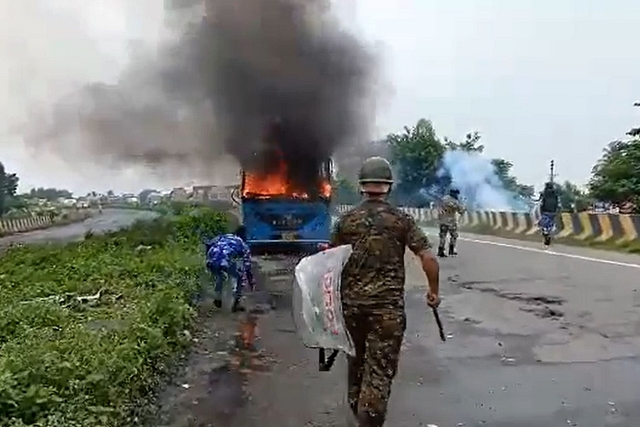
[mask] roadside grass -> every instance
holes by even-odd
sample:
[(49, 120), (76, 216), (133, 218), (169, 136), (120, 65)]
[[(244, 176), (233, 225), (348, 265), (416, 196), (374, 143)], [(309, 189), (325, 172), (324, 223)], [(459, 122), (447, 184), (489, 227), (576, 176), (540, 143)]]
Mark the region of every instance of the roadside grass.
[(5, 253), (0, 264), (0, 426), (76, 427), (131, 426), (138, 424), (137, 408), (151, 396), (166, 374), (173, 361), (189, 345), (188, 332), (195, 322), (194, 296), (200, 292), (202, 267), (201, 236), (225, 231), (237, 225), (235, 217), (208, 209), (192, 209), (171, 217), (165, 216), (137, 223), (126, 229), (101, 235), (86, 234), (84, 241), (59, 245), (36, 245), (12, 248)]

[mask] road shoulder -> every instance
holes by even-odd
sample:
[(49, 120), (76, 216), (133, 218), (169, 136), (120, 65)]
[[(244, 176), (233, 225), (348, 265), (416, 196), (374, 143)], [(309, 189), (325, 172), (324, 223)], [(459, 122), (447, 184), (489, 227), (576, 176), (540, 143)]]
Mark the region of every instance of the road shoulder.
[[(545, 249), (542, 242), (482, 234), (466, 232), (461, 232), (459, 240), (478, 245), (490, 245), (499, 246), (516, 250), (545, 253), (551, 256), (566, 256), (587, 261), (597, 262), (597, 260), (608, 261), (612, 263), (629, 264), (635, 268), (640, 268), (640, 255), (619, 252), (608, 250), (558, 244), (553, 244), (549, 249)], [(422, 227), (437, 246), (438, 233), (437, 229), (430, 227)]]

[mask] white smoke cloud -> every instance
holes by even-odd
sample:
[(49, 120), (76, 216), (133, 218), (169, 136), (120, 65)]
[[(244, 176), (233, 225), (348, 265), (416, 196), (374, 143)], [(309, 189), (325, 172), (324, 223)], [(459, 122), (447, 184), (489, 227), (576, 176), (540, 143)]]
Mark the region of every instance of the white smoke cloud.
[(460, 194), (466, 203), (475, 209), (482, 210), (511, 211), (529, 211), (529, 205), (517, 195), (507, 190), (496, 173), (491, 160), (478, 153), (455, 150), (445, 152), (438, 175), (443, 176), (447, 175), (451, 177), (452, 186), (460, 190)]

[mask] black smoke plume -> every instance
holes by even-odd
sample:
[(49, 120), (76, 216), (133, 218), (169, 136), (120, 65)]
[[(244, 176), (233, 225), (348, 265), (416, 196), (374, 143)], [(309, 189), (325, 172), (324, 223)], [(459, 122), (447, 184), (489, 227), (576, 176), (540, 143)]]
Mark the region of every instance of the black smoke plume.
[(40, 116), (27, 141), (67, 154), (83, 152), (102, 162), (143, 164), (184, 168), (201, 175), (216, 164), (224, 153), (233, 155), (244, 169), (255, 171), (273, 170), (280, 165), (274, 152), (279, 153), (287, 164), (291, 180), (304, 189), (316, 188), (317, 172), (323, 161), (350, 142), (368, 140), (375, 104), (376, 60), (357, 39), (341, 29), (331, 12), (329, 0), (207, 0), (204, 12), (195, 1), (184, 1), (167, 12), (169, 16), (196, 17), (177, 41), (166, 45), (155, 55), (144, 49), (132, 50), (131, 63), (115, 86), (96, 82), (57, 103), (49, 117)]

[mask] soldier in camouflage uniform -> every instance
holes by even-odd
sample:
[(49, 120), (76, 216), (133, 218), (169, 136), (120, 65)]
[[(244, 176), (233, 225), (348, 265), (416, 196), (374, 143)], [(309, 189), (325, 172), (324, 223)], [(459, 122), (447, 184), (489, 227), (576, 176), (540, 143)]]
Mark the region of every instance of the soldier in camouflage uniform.
[(348, 398), (350, 407), (360, 427), (380, 427), (384, 425), (392, 383), (397, 371), (401, 345), (406, 326), (406, 316), (404, 308), (405, 252), (407, 247), (419, 257), (428, 280), (427, 303), (431, 306), (438, 306), (439, 265), (430, 250), (430, 243), (413, 218), (392, 206), (385, 200), (393, 183), (391, 168), (386, 159), (374, 156), (364, 162), (359, 175), (359, 181), (364, 198), (361, 204), (341, 217), (336, 224), (332, 237), (331, 246), (352, 244), (353, 252), (343, 270), (342, 277), (342, 300), (345, 322), (356, 349), (356, 356), (348, 358)]
[(447, 234), (450, 234), (449, 249), (448, 254), (452, 256), (457, 255), (456, 248), (456, 244), (458, 236), (457, 228), (458, 224), (457, 219), (458, 214), (463, 215), (466, 211), (464, 205), (458, 200), (459, 196), (459, 190), (455, 189), (451, 189), (448, 195), (442, 199), (438, 214), (439, 226), (439, 238), (438, 257), (446, 257), (445, 250)]

